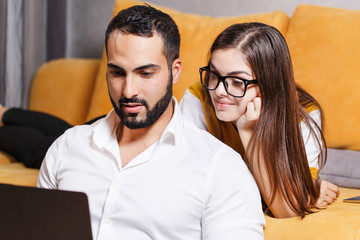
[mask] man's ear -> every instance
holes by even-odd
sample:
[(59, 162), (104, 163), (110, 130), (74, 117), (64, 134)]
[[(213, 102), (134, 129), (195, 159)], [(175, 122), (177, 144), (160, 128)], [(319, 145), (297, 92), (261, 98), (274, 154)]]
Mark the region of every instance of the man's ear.
[(175, 60), (174, 61), (172, 65), (173, 82), (173, 84), (176, 84), (178, 81), (181, 75), (182, 71), (182, 63), (180, 59), (179, 58)]

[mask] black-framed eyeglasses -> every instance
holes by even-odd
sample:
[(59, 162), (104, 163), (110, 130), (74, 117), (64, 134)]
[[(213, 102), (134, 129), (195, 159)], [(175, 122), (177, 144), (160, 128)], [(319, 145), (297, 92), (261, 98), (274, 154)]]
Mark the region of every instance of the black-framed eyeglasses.
[(238, 98), (240, 98), (244, 96), (246, 92), (247, 86), (252, 84), (256, 84), (259, 82), (255, 79), (251, 80), (248, 80), (233, 76), (221, 76), (218, 74), (210, 70), (209, 66), (205, 66), (207, 67), (202, 67), (199, 69), (201, 82), (202, 86), (206, 89), (210, 91), (214, 90), (218, 87), (220, 82), (222, 82), (227, 93), (232, 96)]

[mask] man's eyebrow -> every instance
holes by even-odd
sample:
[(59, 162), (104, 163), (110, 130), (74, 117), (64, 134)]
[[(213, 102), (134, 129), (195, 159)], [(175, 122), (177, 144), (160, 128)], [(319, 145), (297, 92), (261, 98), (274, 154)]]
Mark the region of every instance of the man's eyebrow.
[(159, 65), (153, 64), (146, 64), (148, 65), (144, 65), (136, 68), (133, 70), (135, 71), (151, 68), (160, 69), (161, 67)]
[(119, 66), (116, 65), (111, 63), (108, 63), (107, 66), (111, 68), (114, 68), (115, 69), (124, 71), (124, 69)]
[[(140, 66), (134, 69), (133, 71), (144, 70), (142, 69), (154, 68), (158, 69), (162, 68), (158, 65), (154, 64), (145, 64), (147, 65)], [(110, 63), (107, 64), (108, 67), (123, 71), (125, 70), (121, 67), (117, 65)]]

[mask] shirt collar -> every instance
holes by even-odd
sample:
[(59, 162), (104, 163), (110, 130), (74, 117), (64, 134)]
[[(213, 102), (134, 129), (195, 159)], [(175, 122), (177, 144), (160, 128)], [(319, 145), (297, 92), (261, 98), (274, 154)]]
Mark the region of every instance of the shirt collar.
[(169, 123), (165, 129), (159, 140), (159, 144), (166, 143), (176, 145), (181, 137), (183, 132), (184, 124), (184, 120), (179, 106), (177, 101), (175, 97), (173, 97), (173, 101), (172, 101), (174, 108), (174, 112), (172, 117)]
[[(93, 140), (95, 144), (98, 148), (102, 148), (110, 141), (116, 140), (116, 127), (119, 122), (119, 120), (116, 115), (116, 114), (113, 108), (105, 118), (95, 123), (93, 130)], [(179, 106), (177, 101), (175, 97), (173, 97), (172, 101), (174, 108), (174, 112), (172, 117), (170, 121), (160, 138), (159, 143), (161, 144), (166, 143), (176, 145), (178, 142), (183, 132), (183, 128), (184, 120)]]
[(103, 148), (107, 143), (116, 139), (116, 126), (119, 122), (118, 118), (116, 116), (114, 109), (112, 109), (105, 118), (93, 124), (95, 124), (95, 125), (93, 129), (93, 140), (95, 144), (98, 148)]

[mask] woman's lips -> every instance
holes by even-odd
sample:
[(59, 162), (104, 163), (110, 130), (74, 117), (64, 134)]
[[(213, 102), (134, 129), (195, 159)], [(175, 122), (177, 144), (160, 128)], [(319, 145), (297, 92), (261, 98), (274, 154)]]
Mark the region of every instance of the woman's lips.
[(217, 108), (222, 109), (224, 109), (229, 107), (234, 104), (232, 104), (226, 101), (220, 100), (216, 100), (216, 102)]

